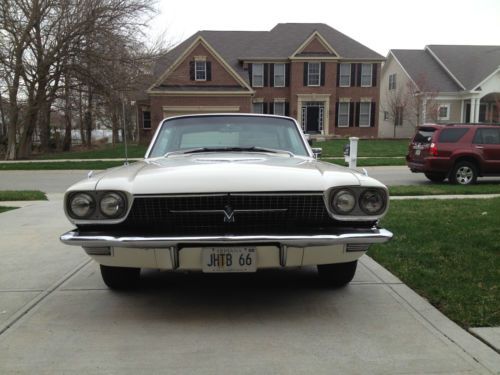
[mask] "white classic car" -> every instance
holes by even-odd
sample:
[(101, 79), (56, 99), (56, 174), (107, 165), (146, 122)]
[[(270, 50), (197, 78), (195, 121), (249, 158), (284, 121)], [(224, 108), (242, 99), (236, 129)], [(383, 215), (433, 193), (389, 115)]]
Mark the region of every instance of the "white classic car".
[(389, 199), (387, 188), (376, 180), (356, 171), (317, 160), (297, 122), (290, 117), (242, 114), (210, 114), (174, 117), (162, 121), (142, 161), (94, 174), (70, 187), (65, 194), (64, 205), (66, 216), (77, 228), (62, 235), (60, 240), (66, 244), (80, 246), (99, 264), (104, 282), (112, 289), (121, 289), (133, 286), (139, 280), (141, 267), (168, 270), (200, 270), (204, 272), (255, 272), (262, 268), (317, 266), (319, 275), (328, 285), (341, 286), (350, 282), (355, 274), (358, 258), (366, 252), (370, 244), (387, 242), (393, 234), (377, 226), (378, 221), (387, 212)]

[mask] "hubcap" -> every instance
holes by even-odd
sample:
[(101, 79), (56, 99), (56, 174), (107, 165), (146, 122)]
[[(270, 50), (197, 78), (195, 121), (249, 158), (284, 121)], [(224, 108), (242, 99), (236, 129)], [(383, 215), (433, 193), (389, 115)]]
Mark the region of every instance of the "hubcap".
[(470, 167), (466, 166), (462, 166), (457, 170), (456, 174), (456, 178), (459, 184), (468, 184), (472, 181), (473, 177), (473, 171)]

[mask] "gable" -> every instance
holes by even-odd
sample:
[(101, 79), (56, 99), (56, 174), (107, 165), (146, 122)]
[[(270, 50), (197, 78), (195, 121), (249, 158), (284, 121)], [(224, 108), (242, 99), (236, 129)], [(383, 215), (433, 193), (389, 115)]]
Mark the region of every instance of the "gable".
[(291, 57), (293, 58), (310, 57), (316, 57), (314, 56), (335, 58), (340, 57), (336, 52), (322, 36), (316, 31), (306, 39), (293, 54)]

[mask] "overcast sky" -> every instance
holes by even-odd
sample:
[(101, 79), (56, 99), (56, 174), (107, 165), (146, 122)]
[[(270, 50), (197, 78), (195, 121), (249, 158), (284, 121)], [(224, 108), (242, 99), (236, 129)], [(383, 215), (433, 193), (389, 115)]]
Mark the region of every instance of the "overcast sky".
[(421, 49), (428, 44), (467, 44), (500, 45), (500, 0), (415, 0), (411, 1), (397, 0), (329, 0), (302, 1), (224, 0), (159, 0), (160, 14), (150, 22), (152, 37), (166, 30), (166, 39), (174, 43), (180, 42), (199, 30), (269, 30), (277, 23), (298, 22), (325, 23), (385, 56), (390, 49), (404, 48), (411, 49)]

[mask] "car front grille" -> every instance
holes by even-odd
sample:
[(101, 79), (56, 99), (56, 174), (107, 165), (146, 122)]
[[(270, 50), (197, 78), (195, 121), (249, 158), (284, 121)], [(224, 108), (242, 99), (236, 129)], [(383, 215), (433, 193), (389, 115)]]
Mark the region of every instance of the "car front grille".
[(212, 234), (216, 235), (227, 234), (269, 234), (303, 232), (317, 230), (321, 228), (330, 226), (335, 222), (329, 216), (324, 203), (323, 195), (319, 193), (273, 194), (228, 194), (221, 194), (182, 196), (141, 196), (135, 197), (133, 205), (126, 220), (118, 226), (124, 229), (146, 230), (160, 233), (183, 234)]

